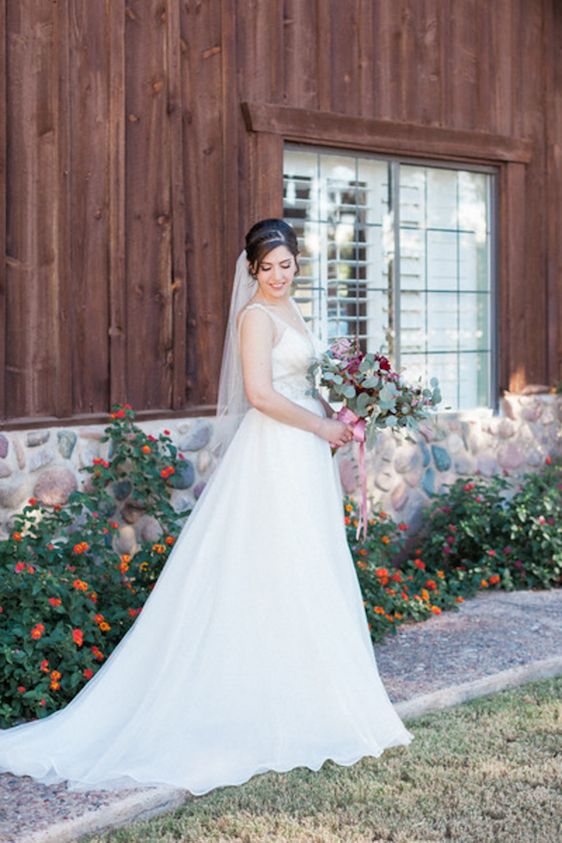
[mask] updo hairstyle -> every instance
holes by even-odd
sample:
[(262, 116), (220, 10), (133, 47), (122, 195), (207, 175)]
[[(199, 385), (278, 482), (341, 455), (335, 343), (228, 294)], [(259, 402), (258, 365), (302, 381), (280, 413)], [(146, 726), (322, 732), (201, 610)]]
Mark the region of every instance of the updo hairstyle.
[(296, 275), (299, 271), (297, 256), (299, 254), (297, 237), (293, 227), (281, 218), (268, 218), (256, 222), (249, 230), (246, 235), (245, 242), (246, 255), (250, 265), (250, 273), (256, 278), (258, 266), (268, 253), (278, 246), (282, 245), (286, 246), (295, 258), (296, 268)]

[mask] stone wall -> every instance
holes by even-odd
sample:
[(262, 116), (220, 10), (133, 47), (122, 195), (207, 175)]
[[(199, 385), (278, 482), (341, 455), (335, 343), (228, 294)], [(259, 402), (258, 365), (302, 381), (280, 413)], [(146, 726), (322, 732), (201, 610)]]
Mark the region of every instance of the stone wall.
[[(376, 449), (367, 455), (369, 501), (371, 506), (382, 508), (398, 520), (404, 520), (415, 530), (431, 493), (442, 491), (458, 477), (478, 472), (487, 477), (501, 470), (520, 473), (540, 466), (547, 455), (562, 454), (562, 397), (548, 394), (530, 396), (508, 395), (502, 400), (500, 415), (495, 416), (490, 412), (438, 416), (422, 426), (415, 442), (396, 441), (389, 431), (380, 435)], [(28, 498), (33, 497), (46, 504), (62, 503), (88, 477), (79, 470), (98, 456), (107, 457), (108, 443), (100, 443), (104, 425), (0, 432), (0, 536), (7, 536), (13, 514), (21, 510)], [(172, 501), (179, 511), (198, 498), (214, 468), (215, 462), (209, 446), (212, 430), (212, 419), (169, 420), (139, 423), (147, 434), (169, 429), (174, 442), (185, 457), (181, 475), (174, 478)], [(131, 549), (138, 540), (149, 539), (154, 528), (123, 499), (119, 502), (123, 525), (120, 541), (120, 552)], [(358, 496), (357, 446), (345, 446), (337, 456), (344, 491)]]

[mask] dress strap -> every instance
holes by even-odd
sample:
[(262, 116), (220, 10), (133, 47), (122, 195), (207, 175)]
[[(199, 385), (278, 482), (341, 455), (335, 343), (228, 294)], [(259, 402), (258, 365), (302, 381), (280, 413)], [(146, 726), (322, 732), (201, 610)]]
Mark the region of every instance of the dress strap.
[(288, 327), (288, 323), (274, 313), (266, 306), (258, 302), (247, 305), (241, 312), (241, 316), (239, 320), (239, 330), (245, 313), (252, 309), (257, 309), (261, 310), (265, 312), (271, 317), (273, 321), (281, 323), (284, 327)]

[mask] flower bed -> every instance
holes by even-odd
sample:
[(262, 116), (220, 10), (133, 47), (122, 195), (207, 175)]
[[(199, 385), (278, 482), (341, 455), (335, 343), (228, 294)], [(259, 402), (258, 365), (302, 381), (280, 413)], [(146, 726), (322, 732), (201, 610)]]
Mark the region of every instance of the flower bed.
[[(115, 408), (103, 439), (111, 445), (108, 459), (97, 458), (84, 470), (89, 476), (83, 489), (72, 494), (65, 505), (42, 506), (32, 498), (16, 518), (9, 538), (0, 542), (0, 728), (51, 713), (66, 704), (95, 673), (133, 623), (163, 567), (188, 512), (176, 512), (169, 502), (174, 474), (181, 458), (166, 431), (158, 437), (147, 435), (134, 424), (135, 413), (128, 405)], [(548, 459), (542, 471), (514, 481), (502, 476), (487, 482), (478, 477), (454, 483), (447, 495), (436, 496), (426, 515), (427, 532), (419, 535), (410, 553), (407, 524), (394, 522), (382, 511), (369, 518), (366, 541), (356, 540), (358, 514), (355, 502), (346, 497), (344, 516), (373, 641), (379, 640), (401, 623), (419, 620), (452, 608), (482, 588), (554, 587), (562, 583), (561, 466)], [(143, 542), (133, 556), (118, 551), (117, 536), (124, 517), (114, 491), (128, 483), (127, 500), (159, 523), (162, 533), (156, 541)]]

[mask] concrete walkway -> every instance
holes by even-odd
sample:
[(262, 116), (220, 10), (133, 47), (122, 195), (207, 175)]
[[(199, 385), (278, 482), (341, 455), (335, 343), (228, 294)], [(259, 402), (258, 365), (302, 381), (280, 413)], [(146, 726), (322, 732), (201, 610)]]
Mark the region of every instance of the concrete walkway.
[[(488, 592), (461, 604), (458, 612), (451, 611), (422, 622), (399, 627), (397, 633), (375, 647), (380, 674), (399, 714), (406, 720), (474, 698), (539, 679), (562, 675), (562, 589), (546, 591)], [(0, 778), (0, 843), (65, 843), (79, 840), (82, 836), (150, 817), (177, 807), (190, 797), (186, 791), (167, 788), (141, 788), (114, 793), (105, 792), (69, 793), (63, 785), (48, 787), (34, 783), (32, 779), (2, 774)]]

